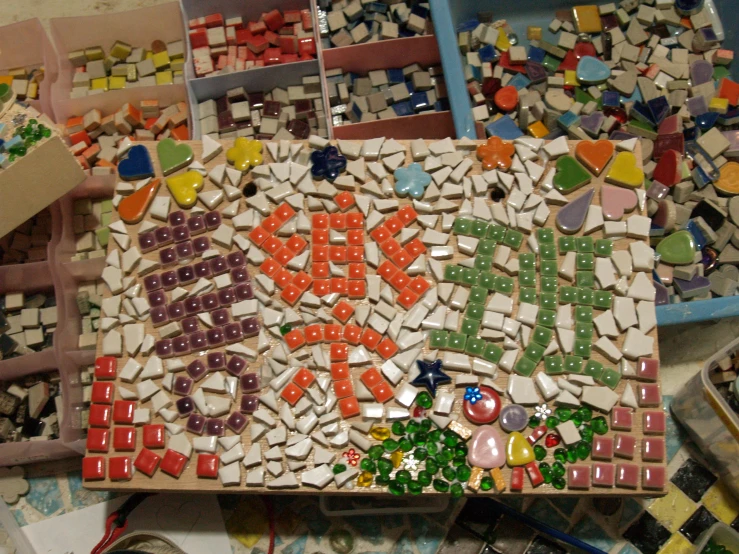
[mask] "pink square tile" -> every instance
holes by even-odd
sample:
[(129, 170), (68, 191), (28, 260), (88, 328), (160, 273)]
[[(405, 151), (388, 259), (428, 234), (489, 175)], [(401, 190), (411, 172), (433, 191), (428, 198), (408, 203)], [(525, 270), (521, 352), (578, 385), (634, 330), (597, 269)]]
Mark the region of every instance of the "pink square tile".
[(612, 459), (614, 451), (614, 440), (612, 437), (598, 436), (593, 436), (592, 451), (591, 455), (593, 459), (610, 460)]
[(658, 384), (654, 383), (642, 383), (637, 385), (637, 400), (640, 407), (653, 407), (660, 406), (661, 402), (661, 392)]
[(616, 430), (631, 431), (633, 424), (633, 409), (626, 407), (613, 407), (611, 414), (611, 425), (612, 429)]
[(646, 381), (657, 381), (659, 375), (660, 361), (652, 358), (639, 358), (636, 370), (637, 374), (637, 378)]
[(616, 434), (615, 439), (615, 443), (614, 454), (617, 456), (622, 458), (633, 459), (636, 448), (636, 439), (634, 436), (621, 434)]
[(637, 488), (639, 480), (639, 466), (635, 464), (618, 464), (616, 470), (616, 486), (626, 488)]
[(664, 411), (645, 411), (643, 414), (643, 430), (645, 434), (664, 434), (666, 430), (666, 415)]
[(568, 465), (568, 488), (573, 489), (586, 489), (590, 488), (591, 481), (590, 466), (586, 465)]
[(666, 483), (666, 468), (663, 466), (645, 466), (643, 469), (642, 482), (642, 486), (644, 489), (657, 490), (663, 490)]
[(592, 483), (594, 486), (613, 487), (615, 483), (616, 466), (611, 463), (594, 463), (592, 469)]
[(661, 437), (649, 437), (643, 439), (642, 448), (642, 458), (644, 461), (661, 462), (665, 461), (665, 451), (666, 453), (665, 439)]

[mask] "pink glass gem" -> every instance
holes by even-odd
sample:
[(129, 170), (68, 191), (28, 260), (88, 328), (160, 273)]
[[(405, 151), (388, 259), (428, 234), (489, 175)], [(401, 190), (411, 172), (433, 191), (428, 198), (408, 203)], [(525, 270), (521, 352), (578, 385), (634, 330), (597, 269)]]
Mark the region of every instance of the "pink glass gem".
[(188, 265), (178, 268), (177, 272), (178, 278), (180, 285), (187, 285), (196, 281), (196, 278), (193, 267)]
[(189, 334), (199, 330), (199, 322), (197, 317), (191, 316), (183, 319), (181, 325), (182, 325), (182, 329), (185, 334)]
[(206, 357), (207, 362), (207, 366), (210, 371), (219, 370), (225, 368), (226, 362), (226, 358), (225, 353), (221, 352), (209, 352)]
[(181, 396), (185, 396), (189, 395), (192, 390), (193, 383), (192, 379), (183, 375), (179, 375), (174, 380), (172, 389), (174, 394)]
[(186, 368), (187, 373), (194, 381), (198, 381), (204, 377), (208, 372), (208, 371), (205, 365), (200, 359), (196, 359), (191, 362)]
[(159, 248), (160, 247), (173, 243), (173, 235), (172, 230), (169, 226), (164, 226), (156, 229), (154, 232)]
[(591, 468), (587, 465), (568, 465), (568, 488), (573, 489), (586, 489), (590, 488), (591, 480)]
[(207, 230), (214, 230), (221, 225), (222, 221), (221, 215), (218, 211), (213, 211), (205, 214), (204, 219), (205, 217), (205, 222)]
[(633, 409), (626, 407), (613, 407), (611, 414), (611, 428), (616, 430), (631, 431), (633, 424)]
[(175, 242), (181, 242), (190, 239), (190, 231), (186, 225), (179, 225), (174, 227), (173, 228), (172, 233)]
[(241, 434), (246, 426), (248, 422), (247, 418), (243, 414), (239, 412), (234, 412), (226, 419), (225, 425), (236, 434)]
[(195, 409), (194, 402), (191, 397), (188, 396), (181, 398), (176, 401), (176, 407), (180, 416), (185, 416), (191, 414)]
[(174, 227), (174, 226), (181, 225), (186, 223), (186, 217), (184, 211), (176, 211), (169, 214), (168, 220), (170, 225)]
[(194, 264), (194, 268), (195, 274), (197, 278), (209, 278), (212, 274), (210, 267), (210, 264), (206, 261), (202, 261)]
[(238, 377), (242, 374), (245, 369), (247, 365), (247, 361), (239, 356), (234, 355), (230, 357), (228, 361), (226, 366), (226, 370), (231, 374)]
[(190, 259), (194, 256), (194, 252), (193, 248), (192, 241), (186, 241), (176, 244), (175, 248), (178, 260), (182, 263)]
[(191, 235), (197, 235), (202, 233), (206, 231), (205, 223), (204, 219), (201, 215), (198, 214), (190, 216), (187, 222), (188, 227), (190, 231)]
[(615, 483), (616, 465), (609, 463), (602, 463), (598, 462), (593, 464), (592, 469), (592, 483), (594, 486), (613, 487)]
[(191, 349), (188, 337), (183, 335), (184, 336), (179, 336), (172, 339), (172, 346), (175, 354), (180, 355), (184, 355), (189, 353)]
[(234, 322), (224, 326), (224, 335), (227, 343), (231, 344), (243, 340), (243, 332), (239, 323)]
[(193, 316), (198, 313), (202, 311), (202, 303), (200, 297), (187, 297), (183, 302), (186, 314), (189, 316)]
[(245, 282), (247, 283), (242, 283), (236, 286), (234, 290), (236, 299), (238, 301), (253, 299), (254, 295), (252, 287), (250, 282)]
[(635, 464), (618, 464), (616, 471), (616, 486), (626, 488), (637, 488), (639, 480), (639, 466)]
[(174, 288), (178, 285), (178, 279), (176, 271), (171, 270), (161, 273), (161, 279), (162, 287), (166, 290), (170, 290)]
[(240, 266), (244, 266), (246, 264), (246, 260), (243, 252), (236, 251), (227, 255), (227, 261), (230, 268), (235, 268)]
[(633, 459), (636, 449), (636, 439), (634, 436), (621, 434), (616, 434), (615, 439), (614, 454), (617, 456), (622, 458)]
[(218, 297), (216, 293), (209, 293), (202, 296), (201, 298), (203, 310), (208, 311), (212, 311), (218, 308), (221, 305), (218, 301)]
[(151, 291), (147, 296), (148, 300), (151, 307), (164, 306), (167, 300), (166, 295), (162, 290)]
[(645, 466), (643, 470), (642, 488), (646, 489), (655, 490), (662, 490), (665, 488), (666, 480), (666, 468), (663, 466)]
[(499, 434), (494, 427), (487, 425), (481, 425), (473, 433), (468, 445), (468, 450), (467, 459), (470, 465), (486, 469), (491, 469), (501, 467), (506, 463), (505, 446), (505, 442), (501, 439)]
[(206, 331), (206, 337), (207, 343), (209, 347), (216, 347), (225, 344), (225, 338), (223, 330), (221, 327), (215, 327)]
[(638, 361), (636, 370), (638, 379), (649, 381), (657, 381), (659, 373), (660, 364), (658, 360), (651, 358), (639, 358)]
[(206, 235), (201, 237), (197, 237), (192, 240), (193, 248), (194, 252), (199, 255), (201, 254), (210, 248), (210, 240)]
[(666, 430), (666, 414), (662, 411), (645, 411), (643, 414), (643, 430), (645, 434), (664, 434)]
[(169, 321), (169, 317), (165, 306), (155, 306), (150, 308), (150, 314), (152, 323), (154, 327), (158, 327), (164, 324)]
[(235, 299), (234, 291), (232, 287), (228, 287), (218, 291), (218, 298), (220, 305), (229, 306), (234, 303)]
[(224, 273), (229, 270), (228, 265), (225, 256), (217, 256), (209, 261), (213, 275), (218, 275)]
[(242, 391), (246, 393), (251, 393), (256, 392), (260, 390), (260, 382), (259, 377), (256, 373), (250, 372), (252, 373), (246, 373), (241, 376), (241, 383)]
[(177, 321), (185, 317), (185, 310), (183, 302), (175, 302), (167, 305), (167, 312), (170, 320)]
[(661, 392), (658, 384), (654, 383), (643, 383), (637, 385), (637, 400), (640, 407), (655, 407), (661, 405)]
[(214, 325), (218, 326), (222, 326), (230, 322), (230, 318), (228, 309), (222, 308), (224, 309), (218, 309), (213, 311), (211, 315), (212, 320)]
[(207, 346), (207, 339), (206, 335), (203, 331), (199, 331), (189, 335), (190, 348), (194, 351), (204, 350)]
[(188, 418), (186, 425), (186, 429), (191, 432), (198, 435), (202, 435), (206, 422), (206, 418), (199, 414), (192, 413)]
[(170, 247), (159, 250), (159, 258), (161, 266), (164, 267), (175, 264), (177, 260), (177, 255), (175, 250), (173, 247)]
[(224, 420), (219, 418), (209, 418), (206, 423), (205, 434), (208, 436), (223, 436), (225, 433), (225, 429)]
[(146, 233), (141, 233), (138, 237), (139, 247), (142, 253), (146, 253), (151, 251), (157, 248), (157, 241), (155, 235), (151, 232)]
[(608, 460), (612, 459), (614, 451), (614, 440), (612, 437), (598, 436), (594, 436), (592, 444), (592, 453), (591, 455), (593, 459)]
[(151, 274), (144, 277), (143, 282), (145, 290), (149, 292), (158, 290), (162, 288), (162, 284), (160, 276), (157, 274)]
[(258, 409), (259, 405), (259, 398), (255, 395), (246, 394), (242, 396), (240, 407), (240, 412), (247, 414), (252, 414)]
[(169, 339), (163, 339), (156, 342), (155, 348), (156, 355), (162, 358), (168, 358), (174, 355), (172, 341)]
[(642, 440), (642, 459), (645, 461), (660, 462), (664, 461), (666, 452), (665, 439), (660, 437), (649, 437)]

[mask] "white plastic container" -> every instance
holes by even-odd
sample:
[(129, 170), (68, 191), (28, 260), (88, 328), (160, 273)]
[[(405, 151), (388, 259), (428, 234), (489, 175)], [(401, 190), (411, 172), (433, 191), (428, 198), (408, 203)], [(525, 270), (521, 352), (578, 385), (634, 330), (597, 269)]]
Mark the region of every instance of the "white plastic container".
[(713, 539), (717, 543), (723, 546), (732, 552), (739, 552), (739, 533), (724, 523), (718, 522), (713, 525), (699, 537), (696, 547), (695, 553), (700, 554), (707, 544), (709, 540)]

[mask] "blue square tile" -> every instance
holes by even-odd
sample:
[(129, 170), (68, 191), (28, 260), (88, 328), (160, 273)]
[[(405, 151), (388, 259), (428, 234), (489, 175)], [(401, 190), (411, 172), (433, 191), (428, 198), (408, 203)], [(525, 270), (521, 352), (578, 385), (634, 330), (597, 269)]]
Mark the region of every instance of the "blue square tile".
[(542, 63), (546, 56), (546, 51), (540, 48), (531, 46), (528, 52), (528, 60), (534, 62), (538, 63)]
[(518, 73), (508, 82), (508, 85), (515, 87), (517, 91), (527, 87), (531, 83), (530, 79), (522, 74)]
[(507, 115), (487, 125), (486, 129), (488, 136), (497, 136), (505, 140), (513, 140), (522, 136), (523, 136), (523, 133), (513, 120)]

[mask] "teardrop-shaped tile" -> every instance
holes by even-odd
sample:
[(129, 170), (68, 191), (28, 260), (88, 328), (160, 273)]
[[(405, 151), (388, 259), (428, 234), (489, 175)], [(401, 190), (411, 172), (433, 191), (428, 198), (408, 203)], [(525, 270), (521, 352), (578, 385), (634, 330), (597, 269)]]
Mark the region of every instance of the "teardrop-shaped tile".
[(143, 218), (147, 211), (156, 194), (160, 184), (160, 179), (153, 179), (153, 180), (130, 195), (122, 199), (118, 206), (118, 211), (120, 219), (128, 224), (136, 224)]
[(662, 240), (656, 247), (656, 252), (661, 256), (660, 261), (665, 263), (678, 265), (691, 263), (693, 261), (695, 252), (695, 241), (692, 234), (689, 231), (683, 230), (674, 233)]
[(561, 209), (559, 211), (556, 218), (556, 223), (561, 232), (568, 234), (573, 234), (579, 231), (584, 222), (594, 194), (594, 189), (591, 188), (576, 199), (572, 201)]

